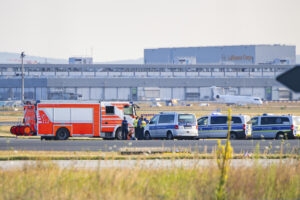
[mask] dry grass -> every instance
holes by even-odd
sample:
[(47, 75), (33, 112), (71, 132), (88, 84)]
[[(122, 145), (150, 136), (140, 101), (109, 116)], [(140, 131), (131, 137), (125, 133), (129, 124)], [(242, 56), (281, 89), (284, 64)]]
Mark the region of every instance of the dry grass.
[(23, 119), (22, 116), (0, 116), (0, 122), (22, 122)]
[[(187, 152), (177, 153), (161, 153), (151, 154), (151, 152), (138, 155), (135, 154), (131, 155), (125, 155), (118, 152), (108, 152), (76, 151), (72, 152), (64, 151), (24, 151), (11, 150), (7, 151), (0, 151), (0, 161), (11, 160), (138, 160), (161, 159), (216, 159), (215, 153), (197, 153), (193, 152), (191, 153)], [(263, 153), (258, 155), (251, 155), (251, 157), (247, 157), (247, 159), (254, 159), (258, 158), (263, 159), (281, 159), (285, 158), (300, 159), (300, 154), (273, 154)], [(231, 159), (245, 159), (244, 154), (233, 154)]]
[(23, 117), (23, 109), (22, 108), (18, 109), (22, 111), (5, 110), (0, 110), (0, 116), (18, 116)]
[[(215, 167), (208, 167), (180, 168), (172, 167), (168, 169), (144, 169), (137, 167), (133, 169), (121, 168), (91, 170), (71, 169), (62, 169), (53, 164), (49, 163), (39, 162), (36, 167), (26, 166), (20, 170), (0, 171), (0, 199), (72, 199), (106, 199), (110, 200), (119, 199), (129, 199), (133, 200), (138, 199), (205, 199), (203, 200), (215, 199), (216, 190), (219, 178), (219, 170)], [(300, 199), (300, 162), (292, 164), (287, 163), (284, 165), (277, 164), (266, 167), (259, 166), (231, 168), (228, 177), (228, 182), (225, 188), (226, 199), (247, 199), (251, 200), (256, 199)]]

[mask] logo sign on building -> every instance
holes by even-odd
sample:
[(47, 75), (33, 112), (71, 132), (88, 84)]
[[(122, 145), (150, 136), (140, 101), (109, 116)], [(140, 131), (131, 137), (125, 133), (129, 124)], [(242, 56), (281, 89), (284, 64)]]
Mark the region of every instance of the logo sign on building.
[(278, 76), (277, 76), (276, 80), (284, 85), (293, 91), (299, 93), (300, 91), (300, 65), (298, 65), (293, 68), (283, 73)]

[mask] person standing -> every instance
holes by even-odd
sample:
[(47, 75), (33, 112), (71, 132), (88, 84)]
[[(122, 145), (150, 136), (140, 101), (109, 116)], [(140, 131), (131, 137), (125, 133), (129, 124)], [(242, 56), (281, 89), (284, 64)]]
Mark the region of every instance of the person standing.
[(139, 117), (137, 116), (133, 123), (134, 128), (134, 132), (135, 138), (138, 138), (138, 121)]
[(143, 119), (141, 116), (138, 121), (137, 126), (138, 127), (137, 130), (138, 136), (137, 134), (137, 139), (140, 140), (142, 139), (142, 133), (143, 135), (142, 128), (142, 123)]
[(147, 124), (145, 120), (146, 119), (142, 119), (141, 130), (141, 139), (144, 139), (144, 129)]
[(121, 125), (122, 129), (122, 139), (125, 140), (127, 139), (128, 131), (128, 120), (127, 122), (126, 117), (124, 117), (124, 120), (122, 122), (122, 127)]
[(146, 123), (147, 124), (150, 122), (146, 119), (148, 118), (144, 118), (144, 120)]

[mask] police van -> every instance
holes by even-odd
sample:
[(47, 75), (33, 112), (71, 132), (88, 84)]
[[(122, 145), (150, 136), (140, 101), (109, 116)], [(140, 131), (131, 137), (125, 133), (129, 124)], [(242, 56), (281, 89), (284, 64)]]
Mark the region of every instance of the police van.
[(251, 119), (252, 127), (252, 138), (277, 138), (275, 139), (287, 138), (291, 139), (297, 137), (295, 136), (300, 136), (300, 117), (298, 116), (286, 115), (281, 115), (263, 114), (262, 116), (258, 116), (254, 117)]
[[(228, 116), (220, 113), (212, 113), (211, 115), (205, 116), (202, 117), (197, 120), (198, 122), (198, 126), (199, 138), (226, 138), (228, 133)], [(231, 139), (244, 139), (249, 136), (251, 135), (251, 124), (250, 124), (246, 122), (250, 121), (250, 117), (246, 115), (232, 115), (231, 131), (230, 138)]]
[(144, 135), (145, 139), (158, 138), (166, 138), (170, 140), (176, 138), (189, 138), (193, 139), (197, 137), (198, 135), (196, 118), (194, 114), (185, 113), (167, 112), (162, 112), (162, 113), (155, 115), (146, 126), (144, 129)]

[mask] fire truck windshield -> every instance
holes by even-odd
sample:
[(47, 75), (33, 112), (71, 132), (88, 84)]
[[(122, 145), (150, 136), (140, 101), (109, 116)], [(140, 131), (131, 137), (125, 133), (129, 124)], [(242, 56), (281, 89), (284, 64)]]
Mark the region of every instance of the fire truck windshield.
[(135, 115), (135, 113), (134, 109), (132, 105), (125, 105), (124, 108), (124, 114), (127, 115)]

